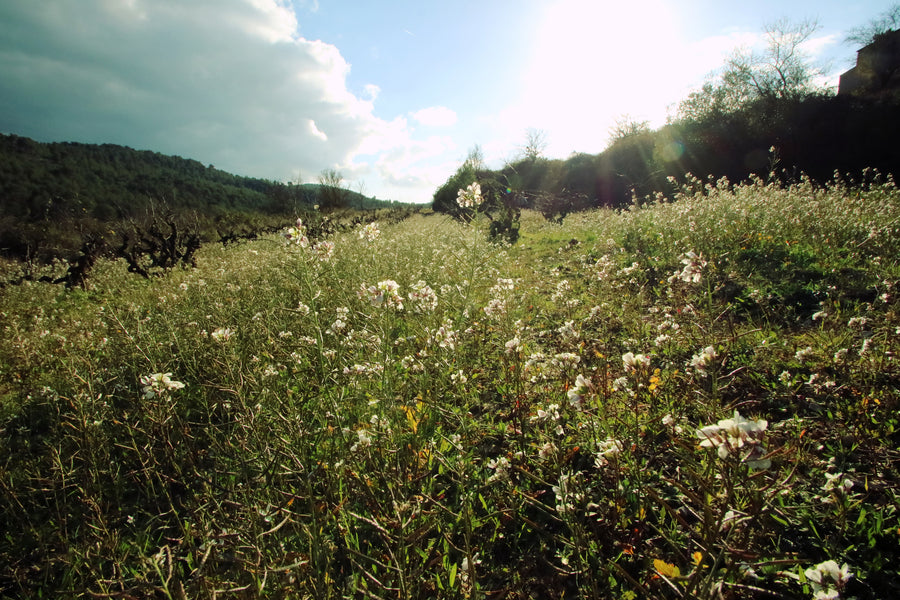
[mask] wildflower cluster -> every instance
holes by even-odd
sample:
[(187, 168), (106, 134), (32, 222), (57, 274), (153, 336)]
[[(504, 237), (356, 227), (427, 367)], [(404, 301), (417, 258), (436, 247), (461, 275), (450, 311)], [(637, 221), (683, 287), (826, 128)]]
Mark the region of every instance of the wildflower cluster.
[(336, 307), (336, 317), (332, 324), (326, 329), (325, 333), (337, 336), (342, 334), (348, 325), (347, 319), (348, 319), (350, 310), (346, 307)]
[(692, 251), (689, 251), (680, 257), (683, 267), (681, 271), (676, 271), (669, 279), (669, 284), (676, 280), (680, 280), (686, 283), (699, 283), (701, 279), (703, 269), (708, 265), (707, 261), (702, 258), (702, 255), (699, 255)]
[(630, 373), (636, 371), (649, 367), (651, 361), (650, 357), (643, 354), (635, 354), (632, 352), (628, 352), (622, 355), (622, 360), (626, 373)]
[(168, 372), (166, 373), (156, 373), (141, 377), (140, 381), (143, 386), (142, 390), (144, 399), (150, 399), (158, 396), (162, 396), (171, 391), (184, 388), (186, 384), (171, 379), (172, 373)]
[(489, 292), (490, 298), (486, 306), (482, 307), (485, 315), (494, 319), (500, 319), (507, 314), (507, 301), (511, 293), (515, 288), (515, 284), (514, 280), (506, 278), (499, 278), (496, 283)]
[(213, 339), (219, 342), (225, 342), (232, 338), (235, 332), (234, 330), (230, 328), (221, 327), (214, 330), (210, 335)]
[(333, 241), (320, 241), (313, 245), (312, 251), (313, 250), (319, 260), (326, 262), (330, 261), (334, 257), (335, 245)]
[(840, 472), (835, 473), (825, 473), (826, 482), (821, 489), (830, 495), (824, 499), (826, 503), (842, 500), (852, 488), (854, 484), (853, 481)]
[(806, 569), (804, 575), (812, 587), (814, 600), (834, 600), (840, 598), (840, 593), (852, 576), (846, 563), (840, 566), (832, 559), (821, 563), (812, 568)]
[(356, 363), (351, 366), (345, 366), (343, 369), (343, 375), (358, 377), (370, 375), (380, 375), (383, 371), (383, 365), (379, 363), (364, 362), (366, 363)]
[(364, 300), (368, 300), (372, 306), (389, 308), (400, 311), (404, 309), (403, 300), (399, 293), (400, 287), (396, 281), (392, 280), (383, 280), (374, 285), (367, 287), (364, 282), (358, 291), (358, 297)]
[(287, 229), (284, 235), (288, 242), (303, 248), (309, 247), (309, 241), (306, 228), (301, 218), (298, 218), (295, 225)]
[(509, 471), (511, 465), (509, 459), (503, 456), (488, 461), (487, 467), (493, 471), (493, 474), (489, 476), (488, 483), (492, 483), (498, 481), (508, 481), (510, 476)]
[(301, 218), (298, 218), (294, 226), (289, 227), (285, 230), (284, 235), (288, 244), (310, 250), (312, 255), (322, 262), (328, 262), (334, 257), (335, 245), (333, 241), (324, 240), (311, 244), (307, 234), (307, 229)]
[(569, 472), (560, 474), (558, 484), (552, 487), (556, 500), (556, 509), (559, 514), (563, 516), (567, 515), (572, 516), (576, 509), (584, 501), (584, 494), (578, 490), (579, 474), (574, 474)]
[(689, 364), (701, 374), (705, 375), (707, 370), (718, 356), (714, 347), (712, 346), (708, 346), (699, 353), (694, 355), (693, 356)]
[[(12, 403), (0, 422), (7, 485), (0, 486), (0, 519), (29, 525), (8, 530), (0, 546), (12, 596), (52, 598), (74, 588), (136, 596), (161, 586), (191, 597), (249, 585), (255, 595), (413, 597), (528, 596), (537, 581), (546, 596), (697, 598), (741, 597), (890, 598), (898, 583), (897, 472), (891, 461), (898, 423), (897, 363), (900, 352), (896, 256), (900, 255), (899, 193), (868, 202), (822, 190), (780, 201), (775, 191), (742, 196), (710, 185), (697, 198), (644, 204), (632, 210), (570, 212), (563, 224), (545, 223), (537, 212), (523, 211), (522, 245), (509, 249), (489, 243), (478, 228), (464, 226), (477, 209), (456, 207), (459, 219), (379, 211), (381, 227), (347, 217), (324, 242), (301, 222), (267, 243), (203, 247), (195, 270), (177, 270), (139, 285), (122, 284), (123, 267), (98, 261), (97, 288), (89, 294), (68, 294), (32, 280), (4, 288), (0, 298), (0, 395)], [(122, 397), (121, 376), (141, 364), (186, 374), (190, 396), (170, 372), (131, 375), (135, 406)], [(86, 527), (90, 536), (70, 536), (66, 554), (31, 551), (59, 546), (59, 533)], [(153, 499), (174, 488), (179, 515)], [(188, 542), (178, 543), (178, 519), (191, 524)], [(97, 555), (119, 566), (111, 575)], [(57, 460), (59, 448), (80, 460)]]
[(595, 465), (598, 468), (606, 467), (611, 459), (618, 457), (624, 449), (624, 445), (622, 441), (610, 437), (599, 443), (597, 451), (595, 454)]
[(480, 185), (478, 182), (474, 182), (466, 188), (458, 190), (457, 201), (458, 205), (463, 208), (473, 208), (477, 207), (483, 203), (483, 199)]
[(700, 446), (716, 448), (719, 458), (724, 459), (734, 457), (750, 467), (756, 469), (768, 469), (771, 465), (771, 460), (765, 457), (766, 451), (762, 443), (762, 438), (767, 428), (768, 422), (762, 419), (756, 421), (744, 419), (736, 409), (733, 418), (721, 420), (716, 424), (703, 427), (695, 432), (700, 441)]
[(427, 340), (427, 345), (435, 345), (441, 348), (446, 349), (455, 350), (459, 333), (453, 327), (453, 322), (450, 318), (445, 318), (441, 325), (434, 330), (426, 328)]
[(377, 222), (370, 222), (360, 229), (358, 233), (359, 238), (370, 243), (375, 241), (382, 235)]
[(432, 312), (437, 308), (438, 302), (437, 296), (433, 289), (423, 281), (420, 280), (410, 286), (410, 290), (408, 296), (414, 312), (419, 313), (425, 313)]
[(575, 384), (567, 391), (567, 396), (570, 404), (575, 408), (580, 409), (582, 406), (584, 401), (584, 397), (589, 391), (593, 389), (590, 378), (579, 374), (576, 378)]
[(357, 441), (351, 446), (350, 451), (353, 452), (357, 452), (369, 447), (372, 445), (372, 440), (371, 433), (365, 428), (361, 428), (356, 431), (357, 437)]

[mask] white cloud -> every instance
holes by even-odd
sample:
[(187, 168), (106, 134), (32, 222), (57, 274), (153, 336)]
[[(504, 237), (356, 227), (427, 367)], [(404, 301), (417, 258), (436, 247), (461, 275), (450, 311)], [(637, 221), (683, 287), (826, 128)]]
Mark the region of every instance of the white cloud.
[(842, 39), (840, 35), (834, 33), (812, 37), (800, 46), (801, 50), (811, 57), (814, 58), (822, 56), (830, 48), (840, 43)]
[[(67, 140), (91, 143), (116, 143), (194, 158), (235, 173), (284, 180), (297, 172), (314, 173), (339, 165), (351, 172), (369, 172), (399, 179), (391, 169), (416, 164), (410, 148), (430, 148), (433, 142), (416, 142), (402, 117), (388, 122), (373, 115), (378, 86), (370, 83), (359, 97), (347, 89), (349, 65), (335, 45), (300, 37), (297, 16), (287, 0), (127, 0), (82, 0), (78, 3), (0, 2), (0, 130), (45, 140)], [(385, 197), (376, 180), (366, 186)], [(377, 169), (364, 166), (379, 161)]]
[(256, 33), (270, 42), (288, 41), (294, 37), (298, 27), (298, 22), (296, 16), (289, 3), (283, 3), (278, 0), (248, 0), (251, 6), (256, 14), (251, 13), (252, 17), (247, 21), (250, 25), (250, 31)]
[(377, 98), (380, 93), (380, 87), (374, 84), (368, 84), (364, 86), (364, 92), (368, 97), (368, 101), (374, 102)]
[(325, 133), (319, 130), (314, 121), (311, 118), (308, 122), (309, 128), (313, 136), (318, 138), (323, 141), (327, 141), (328, 137)]
[(421, 125), (433, 127), (448, 127), (454, 125), (457, 121), (457, 114), (452, 110), (443, 106), (436, 106), (422, 109), (411, 114), (412, 118)]

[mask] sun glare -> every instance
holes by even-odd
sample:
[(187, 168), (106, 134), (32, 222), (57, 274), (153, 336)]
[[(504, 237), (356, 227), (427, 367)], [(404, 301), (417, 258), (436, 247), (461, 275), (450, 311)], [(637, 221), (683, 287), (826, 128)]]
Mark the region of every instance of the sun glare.
[(598, 151), (597, 144), (607, 140), (610, 126), (625, 113), (635, 119), (661, 123), (665, 118), (665, 109), (660, 109), (660, 96), (673, 87), (680, 87), (677, 68), (683, 59), (679, 20), (669, 4), (660, 0), (637, 0), (625, 3), (596, 2), (591, 0), (561, 0), (547, 9), (533, 47), (534, 53), (524, 75), (529, 117), (542, 120), (532, 125), (553, 131), (551, 145), (563, 153), (573, 150)]

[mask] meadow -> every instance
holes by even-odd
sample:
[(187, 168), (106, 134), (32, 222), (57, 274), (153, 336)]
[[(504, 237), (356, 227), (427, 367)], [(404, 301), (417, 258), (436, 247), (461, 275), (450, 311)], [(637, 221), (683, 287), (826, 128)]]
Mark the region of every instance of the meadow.
[(325, 239), (308, 239), (304, 224), (286, 224), (285, 234), (197, 251), (197, 266), (145, 280), (128, 273), (122, 261), (99, 261), (85, 291), (29, 281), (0, 290), (0, 590), (5, 597), (179, 598), (900, 598), (900, 518), (898, 514), (898, 402), (900, 398), (900, 193), (892, 181), (869, 171), (858, 180), (732, 183), (689, 180), (674, 198), (642, 199), (629, 209), (580, 212), (555, 225), (525, 210), (517, 245), (490, 244), (483, 216), (464, 223), (438, 214), (416, 214), (396, 224), (374, 223)]

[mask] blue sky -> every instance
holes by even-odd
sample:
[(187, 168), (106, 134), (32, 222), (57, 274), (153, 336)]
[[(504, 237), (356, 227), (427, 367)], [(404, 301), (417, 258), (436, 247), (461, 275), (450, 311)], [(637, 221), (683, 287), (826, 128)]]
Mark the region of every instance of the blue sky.
[(477, 143), (491, 167), (516, 158), (529, 128), (545, 132), (547, 157), (564, 158), (573, 152), (599, 153), (607, 145), (610, 128), (623, 116), (660, 126), (678, 103), (737, 48), (759, 45), (764, 24), (779, 19), (817, 19), (821, 26), (805, 50), (825, 71), (825, 84), (854, 64), (856, 48), (842, 42), (848, 28), (864, 24), (892, 6), (892, 0), (834, 1), (630, 0), (613, 2), (582, 0), (381, 1), (317, 0), (10, 0), (0, 3), (0, 131), (47, 141), (114, 143), (188, 157), (234, 173), (285, 181), (314, 181), (322, 169), (338, 169), (349, 187), (383, 198), (426, 203)]

